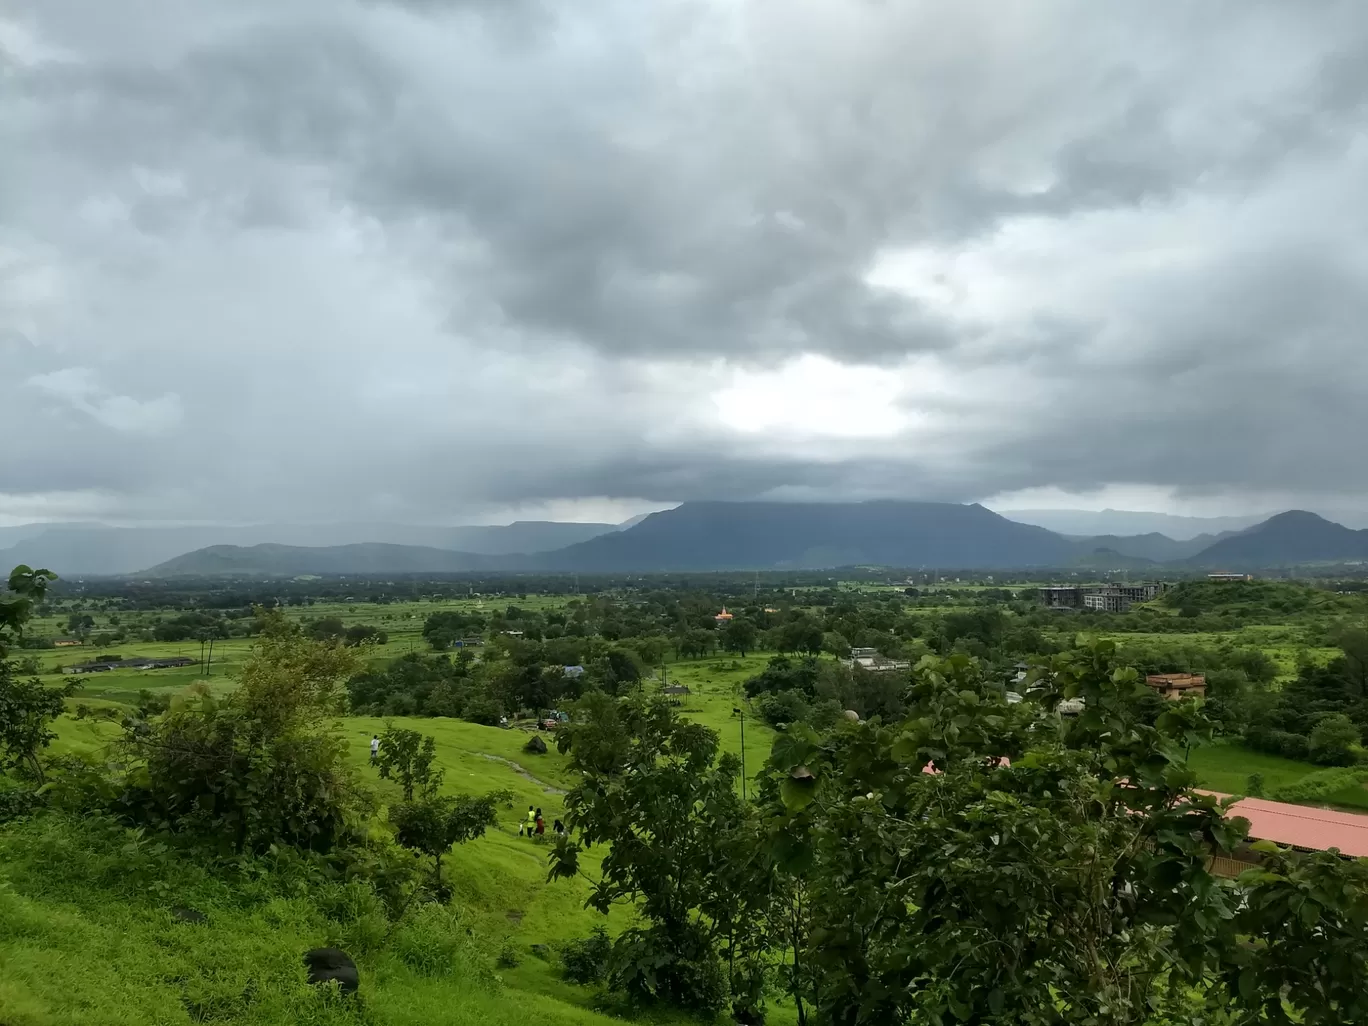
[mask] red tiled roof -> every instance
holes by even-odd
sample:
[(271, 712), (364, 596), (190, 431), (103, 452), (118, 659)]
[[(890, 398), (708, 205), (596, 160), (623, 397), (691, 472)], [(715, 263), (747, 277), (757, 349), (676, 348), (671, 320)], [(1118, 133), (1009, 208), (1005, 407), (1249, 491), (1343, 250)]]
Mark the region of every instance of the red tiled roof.
[[(1242, 817), (1250, 822), (1249, 837), (1253, 840), (1267, 840), (1281, 845), (1310, 850), (1337, 849), (1343, 855), (1357, 858), (1368, 857), (1368, 815), (1338, 811), (1254, 798), (1244, 798), (1232, 805), (1227, 815)], [(926, 774), (940, 773), (928, 762), (921, 770)], [(1219, 792), (1202, 791), (1221, 799), (1231, 796)], [(1003, 766), (1010, 766), (1010, 760), (1004, 757), (1000, 761)]]
[[(1282, 845), (1313, 850), (1337, 849), (1346, 856), (1368, 857), (1368, 815), (1343, 812), (1246, 797), (1230, 808), (1230, 815), (1243, 817), (1250, 822), (1250, 838), (1257, 840), (1268, 840)], [(1222, 798), (1229, 796), (1213, 792), (1207, 792)]]

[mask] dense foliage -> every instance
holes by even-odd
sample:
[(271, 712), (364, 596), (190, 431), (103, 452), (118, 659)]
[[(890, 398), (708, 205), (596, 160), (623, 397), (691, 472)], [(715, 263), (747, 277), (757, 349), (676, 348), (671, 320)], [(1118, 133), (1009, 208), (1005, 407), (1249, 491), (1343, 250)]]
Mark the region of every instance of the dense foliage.
[[(630, 899), (643, 919), (613, 944), (608, 983), (634, 997), (711, 1009), (728, 997), (740, 1022), (760, 1019), (767, 985), (788, 990), (803, 1021), (826, 1023), (1149, 1023), (1175, 1021), (1352, 1021), (1368, 1012), (1368, 996), (1333, 977), (1356, 981), (1368, 954), (1368, 874), (1336, 857), (1273, 853), (1234, 884), (1210, 875), (1208, 857), (1240, 848), (1245, 833), (1217, 800), (1199, 791), (1183, 754), (1214, 729), (1200, 702), (1167, 703), (1156, 715), (1137, 671), (1117, 666), (1115, 646), (1098, 643), (1058, 655), (1032, 671), (1032, 698), (1012, 705), (985, 664), (964, 655), (923, 659), (905, 693), (906, 715), (858, 722), (841, 718), (825, 732), (797, 723), (779, 737), (754, 808), (740, 801), (732, 784), (735, 771), (709, 731), (678, 720), (667, 704), (589, 695), (560, 739), (585, 779), (566, 800), (577, 839), (560, 841), (552, 875), (573, 875), (584, 843), (612, 846), (590, 904), (601, 911)], [(1061, 719), (1052, 712), (1064, 699), (1083, 700), (1082, 714)], [(1297, 920), (1296, 947), (1287, 941), (1287, 917)]]

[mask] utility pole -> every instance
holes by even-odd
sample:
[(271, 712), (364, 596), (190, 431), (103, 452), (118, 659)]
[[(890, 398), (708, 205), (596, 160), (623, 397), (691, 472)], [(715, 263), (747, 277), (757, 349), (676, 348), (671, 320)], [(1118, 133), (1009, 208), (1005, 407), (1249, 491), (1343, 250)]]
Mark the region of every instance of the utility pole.
[(743, 801), (746, 801), (746, 778), (745, 755), (745, 736), (744, 732), (745, 702), (744, 698), (742, 698), (738, 707), (740, 711), (741, 766)]

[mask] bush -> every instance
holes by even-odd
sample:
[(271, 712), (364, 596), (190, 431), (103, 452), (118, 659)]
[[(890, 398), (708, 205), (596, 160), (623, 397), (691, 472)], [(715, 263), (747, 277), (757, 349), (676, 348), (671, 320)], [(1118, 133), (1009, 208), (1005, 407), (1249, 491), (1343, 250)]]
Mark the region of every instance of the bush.
[(763, 692), (756, 702), (760, 718), (770, 726), (776, 728), (793, 723), (807, 721), (811, 715), (811, 708), (800, 693), (793, 691)]
[(1248, 777), (1245, 789), (1246, 796), (1255, 797), (1263, 797), (1265, 790), (1265, 783), (1262, 773), (1254, 773)]
[(1361, 743), (1361, 735), (1358, 727), (1345, 714), (1337, 713), (1326, 716), (1317, 723), (1309, 738), (1310, 757), (1319, 764), (1333, 766), (1351, 766), (1357, 761), (1356, 753)]
[(623, 992), (633, 1003), (648, 1004), (657, 1002), (705, 1015), (717, 1014), (726, 1004), (728, 991), (725, 972), (718, 956), (697, 923), (672, 932), (661, 925), (626, 931), (614, 945), (608, 978), (610, 989)]
[(114, 810), (133, 823), (196, 835), (204, 841), (229, 845), (238, 853), (265, 851), (278, 843), (323, 852), (362, 832), (370, 803), (347, 759), (347, 746), (331, 717), (339, 711), (340, 683), (351, 667), (351, 655), (329, 643), (312, 641), (278, 612), (264, 617), (263, 639), (256, 653), (243, 670), (239, 689), (221, 700), (202, 688), (153, 722), (131, 721), (125, 742), (128, 752), (141, 761)]
[(1263, 727), (1251, 727), (1246, 731), (1245, 740), (1255, 750), (1296, 760), (1305, 761), (1309, 759), (1311, 754), (1311, 746), (1309, 738), (1304, 735)]
[(483, 960), (472, 934), (461, 921), (459, 913), (448, 907), (432, 901), (419, 906), (394, 933), (391, 944), (398, 957), (419, 975), (430, 977), (449, 975), (459, 968), (479, 966)]
[(1274, 790), (1271, 795), (1273, 799), (1286, 802), (1304, 802), (1325, 800), (1337, 792), (1368, 782), (1368, 767), (1338, 767), (1311, 773), (1297, 781)]
[(482, 697), (477, 697), (468, 702), (463, 711), (462, 718), (473, 723), (489, 726), (498, 726), (503, 715), (503, 710), (493, 699)]
[(560, 952), (563, 977), (570, 982), (582, 985), (591, 985), (600, 983), (607, 979), (612, 951), (612, 943), (605, 929), (596, 926), (588, 938), (565, 943)]
[(45, 799), (36, 791), (24, 788), (0, 790), (0, 825), (26, 817), (45, 805)]

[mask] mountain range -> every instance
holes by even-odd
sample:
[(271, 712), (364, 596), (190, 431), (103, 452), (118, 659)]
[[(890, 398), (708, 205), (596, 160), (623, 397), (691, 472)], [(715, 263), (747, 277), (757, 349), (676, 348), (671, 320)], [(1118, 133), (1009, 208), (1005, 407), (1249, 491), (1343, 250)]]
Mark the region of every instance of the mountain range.
[[(1302, 510), (1279, 514), (1244, 528), (1177, 539), (1153, 531), (1135, 535), (1070, 536), (1008, 518), (976, 504), (874, 501), (855, 503), (694, 502), (617, 525), (526, 522), (500, 527), (429, 527), (398, 525), (261, 526), (229, 528), (112, 528), (102, 525), (52, 525), (22, 534), (0, 554), (0, 565), (44, 565), (66, 576), (135, 574), (153, 576), (356, 574), (482, 572), (683, 572), (821, 568), (851, 565), (956, 569), (1068, 568), (1159, 572), (1162, 568), (1247, 570), (1313, 563), (1368, 561), (1368, 530), (1354, 530)], [(290, 543), (303, 535), (310, 544)]]
[(619, 529), (617, 524), (522, 521), (503, 526), (435, 526), (382, 523), (350, 523), (313, 525), (275, 524), (229, 526), (113, 527), (97, 523), (33, 524), (0, 529), (0, 555), (0, 568), (23, 564), (46, 567), (65, 575), (117, 576), (138, 573), (192, 551), (210, 548), (262, 546), (341, 547), (380, 543), (394, 547), (421, 547), (480, 555), (532, 554), (561, 548)]
[[(1125, 537), (1157, 533), (1177, 541), (1197, 540), (1201, 535), (1214, 536), (1242, 531), (1261, 523), (1273, 516), (1273, 512), (1257, 515), (1215, 517), (1182, 516), (1148, 511), (1117, 510), (1108, 508), (1100, 511), (1065, 509), (1040, 509), (998, 510), (1002, 515), (1019, 522), (1038, 525), (1068, 536), (1093, 537), (1113, 535)], [(1351, 528), (1368, 528), (1368, 512), (1359, 510), (1317, 509), (1317, 513), (1324, 518)]]

